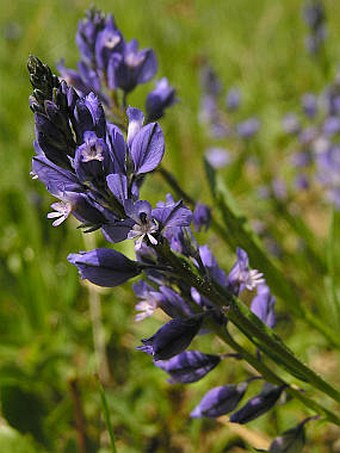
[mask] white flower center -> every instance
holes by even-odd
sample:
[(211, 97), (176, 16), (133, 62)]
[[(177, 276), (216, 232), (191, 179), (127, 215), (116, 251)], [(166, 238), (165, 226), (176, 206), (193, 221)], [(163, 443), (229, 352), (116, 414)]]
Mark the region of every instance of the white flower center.
[(53, 203), (51, 206), (54, 210), (54, 211), (47, 214), (47, 218), (51, 219), (55, 219), (51, 225), (55, 227), (58, 226), (66, 220), (70, 214), (72, 210), (72, 206), (71, 203), (67, 202), (60, 201), (60, 202)]
[(99, 144), (93, 141), (90, 141), (82, 150), (81, 154), (82, 158), (82, 162), (89, 162), (95, 160), (99, 161), (103, 161), (104, 159), (103, 151), (103, 147)]
[(109, 49), (114, 49), (116, 46), (120, 41), (120, 36), (117, 34), (113, 34), (108, 36), (105, 42), (105, 47)]

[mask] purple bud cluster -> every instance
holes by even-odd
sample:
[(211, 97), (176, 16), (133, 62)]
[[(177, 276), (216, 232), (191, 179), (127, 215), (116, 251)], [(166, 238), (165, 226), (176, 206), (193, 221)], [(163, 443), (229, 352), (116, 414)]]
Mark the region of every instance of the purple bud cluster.
[[(145, 270), (149, 283), (143, 280), (134, 285), (134, 291), (140, 300), (136, 306), (138, 313), (135, 320), (141, 320), (153, 314), (158, 308), (172, 319), (159, 329), (152, 337), (142, 340), (143, 345), (137, 348), (152, 356), (155, 365), (169, 374), (169, 382), (186, 384), (199, 381), (220, 364), (223, 359), (230, 357), (228, 354), (224, 355), (207, 354), (196, 350), (186, 350), (198, 333), (203, 334), (210, 330), (204, 327), (211, 320), (225, 327), (227, 319), (208, 298), (184, 281), (176, 282), (176, 287), (172, 282), (171, 275), (159, 274), (155, 275), (153, 270)], [(227, 276), (220, 267), (207, 245), (198, 247), (193, 241), (190, 248), (182, 245), (181, 252), (188, 256), (207, 279), (211, 279), (237, 296), (241, 296), (245, 292), (252, 294), (256, 290), (251, 303), (251, 311), (271, 328), (275, 325), (274, 299), (260, 272), (250, 269), (248, 255), (244, 250), (237, 248), (237, 260)], [(192, 412), (191, 417), (218, 417), (234, 410), (245, 394), (249, 384), (247, 380), (238, 384), (216, 387), (210, 390)], [(243, 408), (233, 414), (236, 423), (245, 423), (268, 411), (277, 401), (284, 387), (271, 386), (268, 391), (268, 383), (258, 395), (250, 399)], [(191, 237), (190, 230), (181, 228), (175, 240), (175, 247), (178, 251), (178, 243)], [(203, 313), (197, 314), (197, 307), (200, 307)], [(171, 244), (174, 237), (167, 236)]]
[(261, 126), (260, 121), (255, 117), (243, 118), (238, 116), (238, 112), (242, 101), (239, 89), (235, 87), (231, 87), (226, 93), (223, 100), (223, 94), (222, 85), (217, 75), (210, 66), (206, 65), (202, 68), (201, 77), (201, 82), (202, 90), (200, 114), (200, 120), (207, 128), (211, 138), (216, 139), (234, 138), (247, 141), (253, 138), (257, 133)]
[(325, 11), (322, 1), (318, 0), (309, 0), (304, 3), (303, 9), (303, 17), (305, 22), (309, 29), (309, 33), (306, 38), (306, 47), (308, 51), (312, 54), (316, 54), (320, 51), (327, 36), (326, 18)]
[[(77, 66), (77, 70), (66, 68), (63, 61), (58, 64), (58, 69), (62, 77), (69, 85), (73, 86), (80, 96), (85, 96), (91, 93), (95, 93), (103, 104), (115, 113), (119, 103), (119, 94), (125, 107), (127, 95), (135, 89), (138, 85), (146, 83), (153, 79), (157, 71), (157, 60), (153, 49), (139, 49), (138, 41), (134, 39), (129, 42), (125, 40), (112, 15), (106, 15), (95, 9), (90, 9), (87, 13), (86, 18), (79, 23), (76, 40), (80, 55), (80, 60)], [(156, 83), (155, 89), (148, 94), (145, 103), (145, 107), (148, 122), (157, 120), (163, 116), (165, 109), (171, 106), (176, 101), (175, 90), (169, 84), (167, 78), (163, 78)]]
[(333, 82), (325, 87), (319, 95), (309, 93), (302, 96), (302, 109), (303, 115), (290, 114), (285, 117), (283, 124), (284, 129), (292, 138), (296, 151), (292, 157), (291, 162), (296, 171), (295, 182), (297, 190), (304, 191), (316, 187), (322, 188), (326, 195), (327, 200), (338, 209), (340, 208), (340, 75), (338, 74)]
[[(231, 354), (218, 355), (187, 349), (198, 336), (212, 331), (212, 325), (224, 330), (228, 322), (228, 312), (214, 302), (205, 286), (222, 288), (231, 297), (252, 298), (251, 309), (255, 315), (271, 328), (275, 325), (274, 300), (262, 274), (258, 270), (251, 269), (246, 251), (238, 247), (236, 261), (228, 274), (221, 269), (208, 245), (199, 246), (190, 227), (192, 223), (196, 231), (209, 226), (211, 215), (208, 207), (198, 203), (193, 213), (181, 200), (177, 201), (169, 194), (154, 207), (140, 196), (143, 183), (147, 175), (155, 171), (161, 162), (165, 151), (164, 135), (158, 122), (144, 122), (144, 114), (139, 109), (130, 107), (126, 110), (126, 131), (110, 120), (103, 109), (107, 89), (120, 89), (127, 93), (154, 74), (155, 63), (152, 50), (138, 51), (136, 41), (126, 44), (112, 18), (92, 11), (80, 25), (77, 40), (82, 56), (78, 74), (73, 76), (74, 88), (59, 79), (35, 57), (31, 57), (28, 65), (34, 90), (30, 100), (35, 122), (35, 154), (32, 165), (32, 175), (43, 183), (48, 191), (58, 200), (52, 204), (53, 212), (47, 215), (53, 220), (53, 226), (58, 226), (72, 214), (80, 223), (85, 232), (100, 230), (110, 244), (132, 239), (135, 244), (136, 260), (131, 259), (111, 248), (99, 248), (88, 252), (71, 253), (67, 260), (77, 268), (81, 277), (99, 286), (114, 287), (142, 274), (142, 278), (132, 287), (139, 300), (136, 306), (138, 322), (153, 315), (156, 310), (162, 310), (170, 319), (149, 338), (143, 339), (139, 349), (151, 356), (156, 366), (168, 373), (172, 383), (193, 383), (203, 378)], [(285, 387), (266, 383), (261, 392), (248, 400), (242, 408), (236, 409), (253, 379), (244, 382), (217, 387), (210, 390), (192, 412), (192, 417), (217, 417), (233, 411), (231, 421), (245, 423), (267, 412), (278, 400)], [(159, 106), (147, 118), (157, 119), (162, 115), (164, 107), (172, 102), (167, 82), (163, 80), (156, 88), (152, 103)], [(197, 280), (183, 276), (176, 266), (178, 262), (185, 265), (180, 267), (182, 273), (189, 267), (204, 287), (197, 285)], [(235, 110), (238, 100), (235, 92), (229, 94), (227, 102), (229, 110)], [(208, 88), (210, 95), (216, 95), (220, 89), (212, 76)], [(88, 84), (90, 73), (93, 81), (91, 88)], [(103, 79), (107, 80), (107, 86), (103, 87)]]

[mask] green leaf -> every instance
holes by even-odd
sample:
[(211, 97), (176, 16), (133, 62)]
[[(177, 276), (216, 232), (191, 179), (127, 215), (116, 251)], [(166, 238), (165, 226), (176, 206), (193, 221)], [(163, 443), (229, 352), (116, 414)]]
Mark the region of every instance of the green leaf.
[[(213, 227), (232, 250), (235, 251), (236, 247), (242, 247), (248, 254), (251, 266), (263, 272), (267, 282), (273, 293), (282, 299), (286, 306), (297, 316), (305, 320), (311, 325), (318, 330), (335, 346), (340, 347), (340, 338), (332, 328), (305, 308), (301, 299), (277, 264), (272, 261), (264, 250), (259, 239), (252, 230), (247, 220), (240, 212), (235, 201), (222, 180), (214, 174), (212, 195), (223, 220), (223, 226), (214, 219), (212, 223)], [(211, 170), (207, 165), (206, 167), (210, 172)], [(213, 177), (208, 175), (208, 179)]]

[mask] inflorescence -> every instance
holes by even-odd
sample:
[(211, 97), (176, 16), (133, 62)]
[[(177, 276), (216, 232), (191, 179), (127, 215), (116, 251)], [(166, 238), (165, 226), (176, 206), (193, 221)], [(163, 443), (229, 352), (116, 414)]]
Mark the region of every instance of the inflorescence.
[(296, 170), (295, 186), (300, 191), (305, 191), (318, 186), (325, 192), (326, 198), (336, 209), (340, 210), (340, 143), (339, 139), (340, 133), (340, 73), (338, 73), (334, 81), (323, 88), (320, 94), (307, 93), (302, 97), (301, 104), (302, 115), (291, 113), (284, 118), (283, 125), (285, 131), (293, 138), (295, 151), (292, 157), (292, 165)]
[[(77, 71), (65, 68), (64, 63), (59, 64), (60, 77), (55, 76), (37, 57), (30, 57), (28, 65), (33, 91), (30, 102), (35, 121), (35, 154), (32, 165), (32, 175), (41, 181), (57, 200), (51, 206), (53, 211), (46, 216), (53, 220), (52, 226), (58, 226), (72, 214), (80, 223), (80, 227), (87, 233), (100, 229), (106, 241), (113, 244), (126, 240), (134, 240), (137, 259), (133, 260), (112, 248), (99, 248), (95, 250), (70, 254), (67, 259), (77, 267), (82, 278), (100, 286), (115, 287), (137, 276), (141, 278), (132, 286), (138, 299), (136, 320), (141, 321), (160, 309), (171, 319), (155, 333), (141, 342), (140, 350), (150, 355), (156, 366), (168, 373), (170, 382), (188, 384), (202, 379), (225, 359), (243, 359), (242, 352), (217, 354), (187, 349), (195, 338), (208, 332), (228, 331), (228, 309), (233, 297), (251, 296), (251, 311), (264, 323), (272, 329), (275, 325), (275, 300), (261, 272), (250, 268), (247, 252), (238, 247), (236, 262), (228, 274), (221, 269), (208, 246), (198, 244), (190, 225), (197, 231), (209, 227), (210, 211), (205, 205), (197, 204), (194, 213), (180, 200), (176, 200), (169, 194), (154, 207), (140, 196), (143, 183), (148, 175), (156, 170), (162, 160), (165, 149), (164, 135), (157, 121), (175, 100), (175, 91), (163, 77), (145, 101), (146, 117), (140, 109), (127, 106), (127, 95), (139, 85), (153, 79), (157, 69), (157, 62), (153, 51), (149, 49), (139, 51), (137, 41), (126, 42), (112, 17), (92, 9), (78, 26), (77, 41), (81, 56)], [(278, 385), (268, 382), (260, 374), (248, 377), (244, 382), (223, 385), (210, 389), (191, 413), (191, 417), (217, 417), (232, 412), (230, 420), (237, 423), (246, 423), (268, 411), (278, 402), (287, 385)], [(249, 386), (257, 379), (264, 380), (262, 390), (240, 406)], [(239, 101), (238, 92), (228, 93), (227, 103), (229, 110), (236, 109)], [(249, 136), (249, 129), (255, 134), (258, 124), (238, 126), (239, 136)], [(211, 104), (218, 88), (211, 82), (205, 102)], [(216, 303), (216, 294), (227, 294), (231, 297)], [(295, 430), (297, 438), (301, 438), (304, 421)]]

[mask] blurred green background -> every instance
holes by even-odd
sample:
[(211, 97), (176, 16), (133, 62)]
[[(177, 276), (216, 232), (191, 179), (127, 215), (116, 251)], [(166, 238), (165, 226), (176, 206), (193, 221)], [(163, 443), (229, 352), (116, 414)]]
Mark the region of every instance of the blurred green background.
[[(74, 68), (78, 59), (75, 37), (78, 22), (92, 2), (71, 0), (47, 1), (13, 0), (0, 5), (0, 158), (1, 166), (0, 189), (0, 387), (1, 396), (0, 429), (0, 452), (77, 451), (111, 451), (101, 403), (97, 374), (103, 380), (118, 452), (196, 452), (247, 451), (245, 445), (259, 440), (260, 444), (302, 419), (306, 412), (297, 404), (262, 418), (244, 431), (211, 421), (191, 420), (187, 415), (209, 387), (234, 381), (243, 372), (232, 363), (225, 363), (205, 380), (191, 387), (169, 386), (163, 372), (155, 368), (147, 356), (135, 350), (140, 338), (150, 336), (160, 324), (159, 319), (149, 319), (139, 324), (134, 321), (134, 299), (129, 284), (111, 291), (97, 291), (79, 282), (77, 272), (66, 260), (67, 254), (103, 243), (97, 234), (84, 238), (72, 220), (55, 229), (46, 218), (52, 199), (41, 185), (29, 177), (34, 132), (33, 117), (27, 104), (31, 89), (26, 69), (27, 56), (32, 53), (54, 68), (56, 62), (64, 58), (67, 66)], [(301, 96), (305, 91), (318, 91), (334, 76), (340, 60), (340, 2), (329, 0), (326, 4), (328, 23), (327, 57), (330, 65), (325, 69), (306, 53), (304, 45), (306, 27), (301, 18), (301, 2), (297, 0), (196, 0), (116, 0), (95, 2), (97, 7), (113, 14), (126, 39), (137, 38), (141, 47), (153, 47), (159, 62), (158, 77), (166, 76), (176, 88), (180, 102), (170, 110), (162, 122), (167, 144), (166, 167), (172, 171), (188, 192), (202, 201), (209, 202), (208, 189), (203, 177), (202, 157), (209, 140), (198, 120), (200, 97), (199, 73), (203, 61), (208, 61), (215, 69), (225, 87), (236, 86), (243, 92), (245, 116), (257, 115), (264, 125), (255, 145), (274, 173), (287, 159), (288, 152), (280, 135), (281, 119), (287, 111), (297, 110)], [(293, 320), (278, 301), (284, 323), (281, 332), (297, 352), (335, 383), (337, 356), (323, 338), (300, 320)], [(285, 237), (288, 251), (295, 239), (266, 207), (254, 205), (255, 189), (244, 174), (230, 189), (241, 209), (253, 220), (267, 216), (277, 235)], [(322, 241), (326, 240), (329, 218), (327, 207), (306, 201), (300, 209), (313, 233), (318, 252), (324, 260)], [(314, 288), (306, 288), (307, 305), (309, 292), (323, 295), (323, 283), (302, 257), (294, 256), (295, 248), (291, 247), (292, 255), (286, 259), (286, 273), (307, 282), (314, 276)], [(319, 425), (317, 430), (308, 430), (309, 445), (306, 451), (317, 452), (337, 451), (334, 446), (340, 432), (333, 427)], [(146, 183), (145, 197), (156, 203), (169, 190), (158, 175)], [(218, 237), (208, 239), (227, 270), (235, 256), (227, 252)], [(141, 107), (146, 93), (153, 87), (151, 83), (136, 89), (128, 103)], [(210, 337), (203, 340), (207, 351), (224, 349)], [(300, 258), (298, 270), (294, 267)]]

